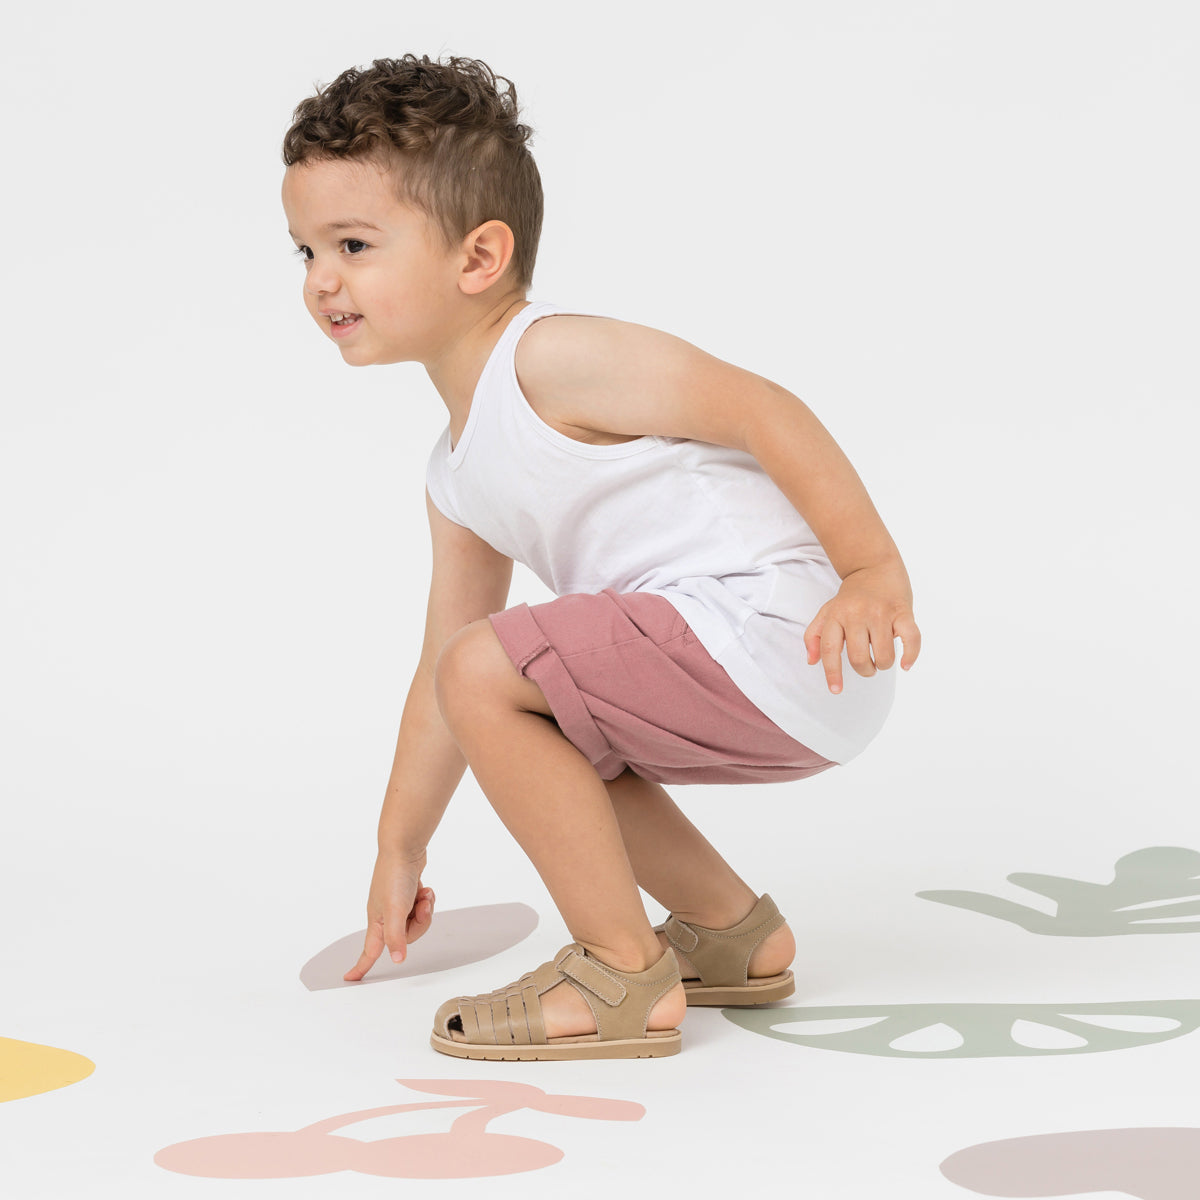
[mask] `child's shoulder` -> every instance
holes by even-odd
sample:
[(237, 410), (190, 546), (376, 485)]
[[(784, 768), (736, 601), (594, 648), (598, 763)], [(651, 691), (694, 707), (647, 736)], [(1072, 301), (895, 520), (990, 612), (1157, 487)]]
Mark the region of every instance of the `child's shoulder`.
[(738, 429), (745, 406), (762, 380), (709, 355), (681, 338), (650, 327), (609, 317), (561, 312), (535, 319), (518, 341), (513, 361), (518, 381), (526, 400), (543, 421), (574, 439), (600, 443), (622, 441), (646, 435), (691, 438), (729, 446), (740, 445)]
[(519, 379), (538, 393), (620, 388), (650, 368), (659, 368), (693, 347), (672, 335), (650, 327), (604, 315), (586, 315), (567, 311), (538, 317), (522, 335), (515, 350), (515, 363)]
[(560, 433), (575, 440), (601, 444), (628, 439), (608, 427), (606, 398), (622, 385), (620, 363), (636, 326), (607, 316), (561, 312), (536, 318), (520, 337), (514, 352), (514, 368), (523, 397), (540, 419)]

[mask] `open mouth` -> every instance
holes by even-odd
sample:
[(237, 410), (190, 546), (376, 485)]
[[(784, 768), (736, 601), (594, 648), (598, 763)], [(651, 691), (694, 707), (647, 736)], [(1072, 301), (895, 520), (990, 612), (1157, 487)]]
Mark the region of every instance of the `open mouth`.
[(329, 315), (331, 334), (336, 337), (342, 336), (353, 330), (363, 319), (361, 314), (353, 313), (337, 313)]

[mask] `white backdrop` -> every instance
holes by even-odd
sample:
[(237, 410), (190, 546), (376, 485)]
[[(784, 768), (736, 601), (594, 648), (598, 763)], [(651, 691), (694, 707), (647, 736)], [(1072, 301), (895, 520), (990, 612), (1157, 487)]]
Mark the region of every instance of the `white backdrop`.
[[(422, 470), (446, 413), (418, 365), (350, 370), (307, 318), (279, 199), (279, 144), (295, 103), (348, 66), (407, 52), (477, 56), (518, 84), (548, 207), (532, 296), (662, 327), (783, 384), (807, 400), (853, 459), (907, 559), (926, 645), (883, 735), (856, 763), (802, 785), (683, 793), (696, 818), (753, 884), (829, 914), (812, 937), (860, 928), (881, 898), (1020, 869), (1082, 874), (1140, 844), (1196, 845), (1195, 548), (1200, 246), (1200, 16), (1189, 0), (1050, 0), (716, 4), (407, 3), (162, 5), (74, 1), (6, 14), (0, 92), (7, 118), (3, 205), (3, 406), (0, 421), (0, 860), (7, 1037), (77, 1045), (78, 979), (137, 976), (143, 1000), (214, 970), (255, 988), (361, 922), (380, 802), (404, 694), (418, 651), (428, 571)], [(427, 878), (447, 907), (525, 899), (553, 918), (537, 879), (468, 781), (434, 843)], [(519, 574), (513, 601), (544, 596), (537, 580)], [(948, 971), (932, 946), (911, 971)], [(989, 955), (954, 966), (987, 974)]]

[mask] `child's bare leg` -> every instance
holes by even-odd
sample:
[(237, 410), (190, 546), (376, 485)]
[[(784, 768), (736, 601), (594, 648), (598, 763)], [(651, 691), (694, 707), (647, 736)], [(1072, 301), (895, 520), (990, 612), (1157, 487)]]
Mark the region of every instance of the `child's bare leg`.
[[(602, 961), (626, 973), (643, 971), (657, 963), (663, 952), (648, 921), (609, 795), (592, 764), (558, 729), (538, 685), (517, 673), (487, 620), (469, 625), (450, 640), (437, 663), (437, 695), (443, 717), (462, 750), (482, 791), (540, 874), (573, 938)], [(560, 984), (541, 997), (548, 1037), (569, 1036), (596, 1031), (592, 1012), (573, 986)], [(686, 1013), (683, 986), (676, 986), (652, 1009), (649, 1029), (675, 1029)]]
[[(633, 871), (641, 887), (679, 919), (705, 928), (722, 929), (735, 925), (749, 914), (757, 900), (757, 894), (741, 879), (660, 786), (627, 771), (607, 785)], [(753, 952), (749, 965), (750, 977), (765, 977), (781, 973), (793, 962), (796, 950), (794, 937), (786, 925), (772, 932)], [(677, 953), (684, 978), (694, 977), (696, 972), (683, 956)], [(669, 945), (664, 935), (660, 935), (662, 946)]]

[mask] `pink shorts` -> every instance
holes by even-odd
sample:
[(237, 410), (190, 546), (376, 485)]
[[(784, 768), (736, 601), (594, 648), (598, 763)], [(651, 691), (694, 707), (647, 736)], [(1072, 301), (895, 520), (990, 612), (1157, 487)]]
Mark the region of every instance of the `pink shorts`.
[(647, 780), (662, 783), (723, 783), (797, 780), (836, 765), (791, 738), (753, 705), (703, 647), (679, 612), (662, 596), (645, 593), (619, 594), (608, 588), (598, 595), (570, 594), (540, 605), (521, 604), (489, 617), (501, 643), (519, 672), (539, 685), (562, 732), (590, 760), (604, 780), (614, 779), (628, 768)]

